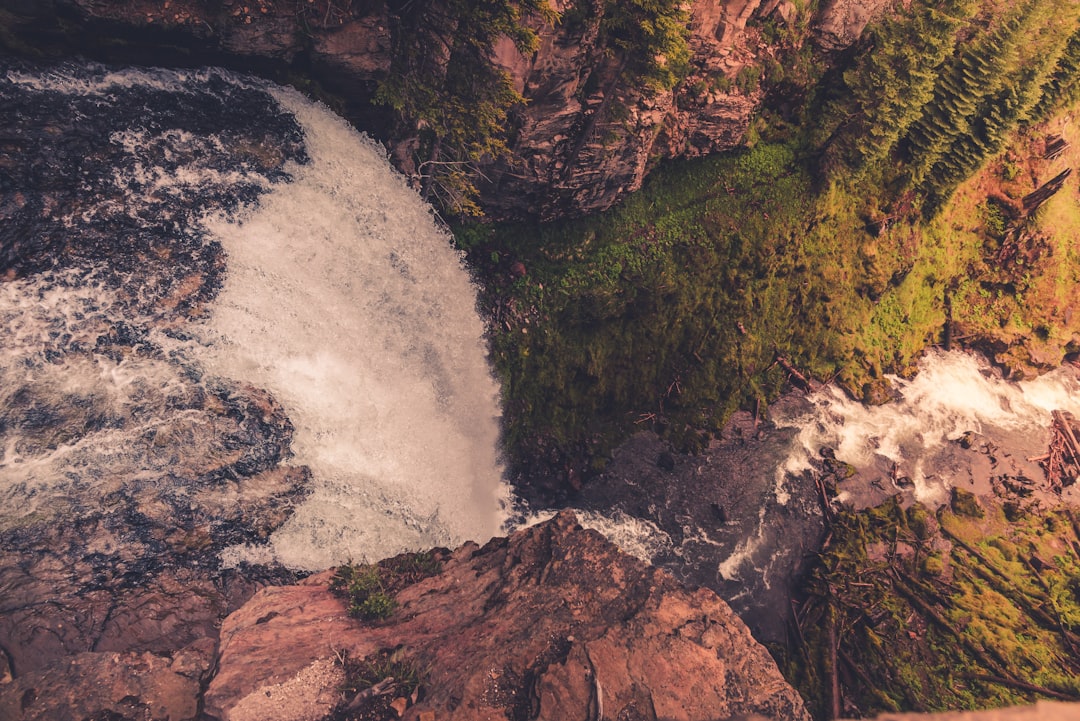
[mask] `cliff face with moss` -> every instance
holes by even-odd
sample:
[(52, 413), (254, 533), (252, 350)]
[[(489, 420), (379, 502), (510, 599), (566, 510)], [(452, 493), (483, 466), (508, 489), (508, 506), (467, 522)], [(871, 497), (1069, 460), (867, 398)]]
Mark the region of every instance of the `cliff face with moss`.
[[(422, 185), (436, 178), (435, 188), (453, 195), (459, 182), (479, 191), (478, 203), (490, 217), (552, 218), (601, 210), (640, 187), (647, 173), (661, 160), (705, 155), (742, 145), (767, 81), (777, 81), (784, 72), (778, 60), (813, 42), (833, 50), (852, 44), (868, 21), (886, 11), (890, 2), (861, 3), (833, 0), (820, 9), (787, 0), (697, 0), (691, 3), (622, 4), (595, 0), (553, 2), (554, 15), (522, 14), (516, 19), (535, 33), (535, 43), (524, 51), (508, 35), (495, 33), (489, 56), (518, 96), (492, 99), (497, 139), (462, 136), (460, 143), (474, 148), (472, 156), (444, 155), (450, 140), (440, 138), (442, 154), (432, 152), (428, 120), (419, 113), (394, 113), (393, 103), (372, 102), (383, 83), (402, 67), (413, 23), (445, 26), (447, 17), (461, 17), (454, 3), (362, 3), (337, 0), (261, 0), (241, 1), (173, 0), (169, 2), (54, 0), (44, 3), (11, 3), (2, 13), (4, 43), (10, 50), (35, 54), (79, 50), (103, 60), (176, 64), (221, 64), (267, 72), (322, 93), (346, 117), (386, 142), (398, 166)], [(463, 110), (462, 124), (473, 124), (482, 100)], [(433, 71), (432, 92), (442, 92), (446, 69)], [(447, 57), (423, 57), (423, 63), (446, 63)], [(473, 31), (456, 19), (462, 37)], [(444, 103), (437, 114), (453, 113)]]

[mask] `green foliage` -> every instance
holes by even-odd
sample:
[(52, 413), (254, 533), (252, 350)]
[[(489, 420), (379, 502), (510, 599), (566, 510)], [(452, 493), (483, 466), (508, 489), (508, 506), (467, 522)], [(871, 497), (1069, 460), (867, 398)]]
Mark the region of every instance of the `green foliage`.
[(505, 132), (511, 112), (524, 101), (507, 74), (491, 61), (495, 45), (501, 38), (509, 38), (522, 53), (532, 53), (538, 41), (537, 34), (523, 22), (528, 13), (552, 23), (558, 18), (546, 0), (496, 0), (490, 3), (477, 0), (417, 0), (392, 7), (394, 50), (390, 74), (379, 84), (375, 101), (394, 108), (406, 132), (419, 134), (420, 147), (416, 161), (425, 196), (455, 214), (477, 214), (475, 180), (478, 162), (506, 157)]
[(337, 660), (346, 677), (339, 688), (343, 701), (326, 717), (326, 721), (356, 721), (372, 719), (397, 719), (401, 714), (390, 705), (394, 698), (410, 699), (415, 694), (419, 694), (429, 674), (402, 648), (394, 649), (384, 649), (361, 659), (354, 659), (345, 652), (338, 652)]
[(347, 598), (349, 615), (368, 621), (381, 620), (389, 617), (396, 609), (397, 601), (385, 591), (378, 568), (374, 566), (359, 566), (346, 565), (338, 568), (332, 580), (331, 590)]
[(1049, 116), (1053, 111), (1070, 106), (1080, 100), (1080, 29), (1070, 37), (1061, 55), (1053, 72), (1047, 79), (1042, 88), (1042, 96), (1032, 114), (1036, 119), (1043, 119)]
[(338, 568), (330, 584), (331, 591), (347, 599), (350, 615), (369, 621), (386, 619), (397, 609), (397, 602), (393, 596), (395, 592), (422, 579), (441, 573), (441, 561), (433, 551), (419, 553), (407, 553), (384, 560), (375, 565), (345, 565)]
[(645, 87), (654, 92), (669, 90), (684, 78), (689, 70), (690, 50), (688, 44), (688, 12), (681, 0), (608, 0), (604, 7), (600, 27), (602, 44), (620, 53), (623, 57), (626, 70), (629, 76), (644, 83)]
[[(1080, 607), (1080, 597), (1063, 592), (1080, 578), (1080, 560), (1062, 535), (1074, 537), (1067, 511), (1044, 511), (1028, 507), (1019, 523), (1006, 523), (1000, 507), (991, 504), (987, 513), (956, 515), (943, 510), (936, 519), (919, 504), (905, 509), (895, 499), (877, 508), (841, 514), (832, 527), (831, 541), (804, 583), (805, 599), (797, 613), (799, 645), (775, 652), (788, 678), (794, 681), (819, 719), (827, 715), (831, 671), (835, 662), (844, 702), (864, 715), (897, 710), (958, 710), (1028, 703), (1042, 695), (1075, 696), (1080, 690), (1080, 665), (1070, 649), (1076, 640), (1069, 630)], [(1037, 572), (1027, 558), (1054, 559)], [(1061, 529), (1059, 533), (1046, 532), (1047, 521)], [(835, 636), (837, 653), (830, 650)], [(1014, 549), (1004, 556), (1000, 548)]]
[(904, 13), (888, 17), (868, 31), (865, 43), (869, 51), (859, 55), (854, 65), (843, 74), (844, 92), (826, 108), (823, 119), (832, 137), (833, 151), (841, 154), (845, 163), (856, 170), (884, 161), (894, 153), (898, 143), (932, 99), (942, 64), (953, 50), (957, 31), (974, 10), (975, 4), (972, 0), (953, 0), (943, 3), (930, 0), (915, 0)]
[[(697, 449), (734, 409), (768, 402), (787, 378), (773, 361), (778, 353), (816, 379), (833, 378), (857, 395), (874, 392), (884, 374), (904, 369), (950, 328), (1019, 345), (1035, 337), (1042, 358), (1060, 357), (1071, 334), (1064, 316), (1050, 323), (1038, 319), (1038, 308), (1067, 308), (1078, 276), (1072, 264), (1042, 259), (1075, 255), (1068, 233), (1055, 243), (1034, 238), (1015, 261), (999, 262), (1016, 225), (1016, 196), (987, 202), (986, 195), (950, 200), (955, 186), (1011, 141), (1038, 93), (1058, 79), (1074, 44), (1054, 23), (1080, 21), (1080, 6), (1057, 7), (1049, 0), (1032, 0), (994, 12), (977, 0), (912, 0), (901, 13), (868, 30), (866, 46), (811, 99), (808, 114), (822, 112), (822, 122), (803, 131), (764, 112), (756, 125), (762, 139), (751, 150), (660, 168), (641, 191), (619, 207), (595, 217), (543, 226), (493, 226), (459, 233), (459, 243), (490, 283), (483, 301), (493, 321), (493, 358), (504, 383), (506, 442), (519, 465), (544, 459), (558, 467), (597, 468), (608, 448), (634, 429), (652, 427), (686, 450)], [(1076, 212), (1050, 204), (1058, 228), (1070, 228)], [(1010, 175), (1019, 182), (1033, 174), (1018, 154)]]
[(740, 69), (736, 74), (734, 84), (743, 94), (748, 95), (755, 93), (759, 88), (761, 81), (763, 72), (762, 68), (756, 65), (748, 65)]
[(486, 243), (472, 246), (471, 259), (485, 265), (494, 246), (499, 258), (521, 260), (529, 274), (498, 290), (490, 312), (503, 320), (493, 340), (493, 357), (503, 379), (508, 424), (505, 442), (524, 456), (542, 455), (553, 445), (561, 454), (597, 458), (629, 428), (667, 424), (674, 441), (691, 450), (703, 440), (698, 430), (716, 429), (739, 404), (765, 400), (776, 392), (785, 377), (772, 360), (779, 349), (792, 362), (826, 376), (834, 369), (827, 342), (831, 313), (819, 311), (822, 302), (864, 303), (839, 289), (846, 266), (844, 246), (865, 234), (854, 218), (842, 233), (829, 221), (807, 236), (816, 214), (808, 173), (790, 146), (762, 143), (749, 152), (710, 159), (660, 173), (649, 186), (619, 209), (598, 217), (554, 226), (498, 227)]
[(866, 51), (843, 74), (843, 84), (825, 101), (816, 137), (825, 143), (826, 168), (832, 176), (860, 183), (873, 182), (887, 204), (913, 189), (930, 216), (939, 210), (958, 185), (1002, 150), (1017, 126), (1043, 113), (1069, 94), (1080, 49), (1060, 28), (1080, 21), (1080, 8), (1054, 0), (1030, 0), (987, 15), (985, 4), (969, 0), (951, 0), (945, 3), (917, 0), (907, 10), (867, 29)]
[(399, 651), (384, 650), (355, 662), (347, 660), (345, 664), (347, 680), (343, 691), (355, 693), (371, 687), (391, 677), (398, 683), (397, 693), (406, 697), (419, 687), (425, 674), (415, 663)]

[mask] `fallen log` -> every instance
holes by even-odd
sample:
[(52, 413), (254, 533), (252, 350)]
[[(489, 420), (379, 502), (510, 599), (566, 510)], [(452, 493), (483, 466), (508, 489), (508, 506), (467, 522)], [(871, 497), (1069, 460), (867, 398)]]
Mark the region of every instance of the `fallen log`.
[(775, 356), (775, 361), (788, 375), (792, 382), (802, 390), (809, 393), (812, 389), (812, 383), (805, 375), (801, 373), (783, 356), (778, 353)]
[(1072, 169), (1068, 168), (1023, 198), (1022, 203), (1024, 211), (1028, 215), (1034, 212), (1044, 203), (1059, 191), (1063, 187), (1066, 180), (1071, 175)]

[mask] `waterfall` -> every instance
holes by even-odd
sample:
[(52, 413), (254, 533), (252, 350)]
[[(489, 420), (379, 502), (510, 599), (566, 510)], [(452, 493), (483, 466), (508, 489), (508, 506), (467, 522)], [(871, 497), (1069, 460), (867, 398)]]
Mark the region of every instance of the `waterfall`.
[(302, 123), (310, 164), (288, 169), (293, 182), (276, 187), (256, 206), (237, 216), (208, 218), (205, 225), (227, 250), (228, 272), (205, 332), (210, 341), (198, 356), (213, 373), (242, 378), (270, 390), (284, 406), (297, 431), (292, 445), (296, 461), (313, 469), (316, 489), (266, 548), (230, 549), (226, 558), (266, 561), (268, 552), (291, 567), (317, 569), (352, 558), (374, 560), (405, 550), (486, 539), (499, 530), (508, 498), (497, 460), (498, 390), (486, 362), (482, 323), (475, 310), (475, 291), (448, 236), (434, 225), (431, 211), (389, 166), (382, 147), (356, 133), (344, 121), (290, 91), (276, 89), (274, 96)]
[[(19, 191), (5, 199), (0, 292), (0, 315), (7, 329), (0, 369), (0, 530), (40, 542), (52, 522), (73, 523), (129, 502), (137, 512), (108, 516), (120, 528), (132, 518), (151, 546), (147, 518), (197, 534), (209, 528), (224, 565), (279, 562), (294, 569), (315, 570), (348, 560), (372, 561), (407, 550), (485, 540), (502, 528), (509, 496), (498, 457), (499, 390), (489, 368), (475, 291), (460, 256), (428, 207), (388, 163), (383, 148), (294, 91), (222, 71), (117, 70), (67, 63), (42, 71), (17, 64), (0, 73), (0, 120), (26, 162), (1, 168), (0, 181)], [(268, 504), (248, 496), (261, 474), (282, 463), (310, 468), (310, 485), (283, 527), (267, 539), (214, 520), (214, 502)]]

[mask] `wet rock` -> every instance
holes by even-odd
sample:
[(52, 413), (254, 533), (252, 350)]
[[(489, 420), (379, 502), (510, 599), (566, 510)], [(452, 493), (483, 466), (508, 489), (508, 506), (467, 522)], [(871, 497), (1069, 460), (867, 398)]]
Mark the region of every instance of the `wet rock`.
[[(581, 529), (566, 511), (549, 521), (479, 547), (472, 543), (442, 554), (442, 572), (397, 592), (398, 609), (388, 620), (365, 624), (347, 617), (343, 601), (328, 592), (329, 574), (313, 577), (301, 585), (265, 589), (224, 622), (217, 672), (206, 694), (205, 712), (224, 721), (248, 718), (236, 709), (339, 653), (359, 659), (389, 648), (426, 670), (418, 702), (407, 711), (416, 717), (433, 712), (439, 721), (523, 717), (549, 719), (584, 717), (663, 719), (709, 719), (757, 715), (770, 719), (809, 719), (799, 697), (783, 680), (770, 657), (722, 600), (708, 590), (688, 591), (667, 574), (622, 553), (595, 532)], [(308, 714), (290, 718), (317, 719), (325, 710), (313, 703)], [(319, 688), (307, 689), (313, 699)]]
[(5, 206), (0, 243), (0, 321), (6, 329), (0, 386), (0, 646), (11, 682), (0, 685), (0, 719), (121, 718), (189, 718), (195, 715), (195, 698), (211, 667), (219, 621), (268, 581), (294, 578), (280, 569), (223, 569), (219, 554), (232, 543), (258, 544), (283, 523), (308, 484), (307, 469), (286, 466), (294, 428), (273, 396), (240, 382), (212, 376), (198, 368), (171, 343), (218, 290), (223, 264), (220, 247), (207, 241), (199, 223), (204, 213), (230, 213), (282, 179), (285, 162), (305, 160), (296, 121), (280, 112), (266, 93), (208, 72), (204, 86), (170, 94), (168, 76), (129, 84), (101, 66), (37, 66), (4, 60), (0, 64), (0, 122), (19, 142), (21, 163), (3, 166), (22, 203)]
[(666, 569), (684, 583), (708, 587), (727, 600), (760, 640), (782, 642), (796, 578), (806, 567), (806, 557), (816, 549), (825, 530), (815, 483), (810, 478), (790, 479), (778, 486), (775, 467), (786, 457), (791, 433), (755, 423), (751, 413), (737, 412), (720, 436), (699, 454), (674, 457), (671, 470), (662, 469), (654, 459), (671, 450), (653, 433), (639, 433), (617, 448), (606, 471), (588, 484), (574, 500), (574, 507), (612, 517), (623, 515), (644, 520), (666, 536), (663, 543), (649, 544), (657, 550), (651, 561)]

